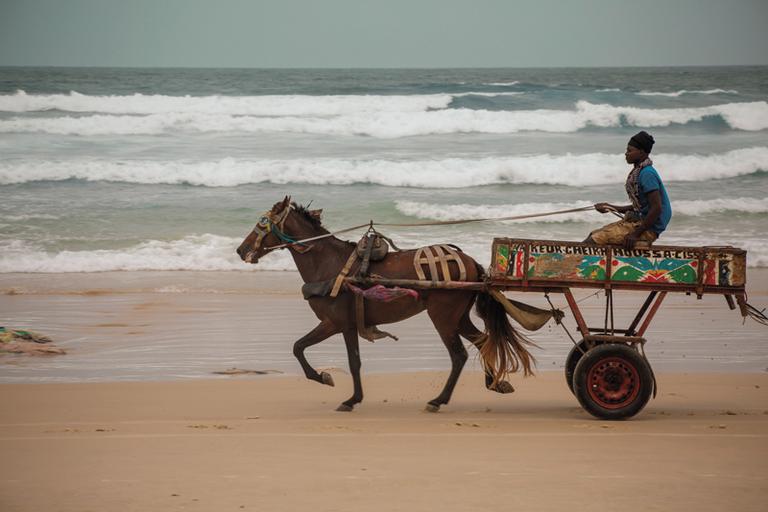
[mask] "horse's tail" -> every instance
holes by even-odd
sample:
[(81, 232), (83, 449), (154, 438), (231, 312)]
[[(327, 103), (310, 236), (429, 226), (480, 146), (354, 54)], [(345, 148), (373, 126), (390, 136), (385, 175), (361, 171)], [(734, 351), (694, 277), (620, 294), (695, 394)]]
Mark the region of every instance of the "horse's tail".
[(537, 345), (517, 330), (510, 323), (503, 305), (487, 292), (482, 291), (478, 294), (476, 304), (476, 311), (485, 324), (485, 331), (481, 340), (478, 344), (485, 368), (493, 377), (493, 385), (504, 379), (505, 374), (517, 372), (522, 368), (525, 376), (532, 375), (536, 361), (534, 357), (529, 351), (528, 347)]

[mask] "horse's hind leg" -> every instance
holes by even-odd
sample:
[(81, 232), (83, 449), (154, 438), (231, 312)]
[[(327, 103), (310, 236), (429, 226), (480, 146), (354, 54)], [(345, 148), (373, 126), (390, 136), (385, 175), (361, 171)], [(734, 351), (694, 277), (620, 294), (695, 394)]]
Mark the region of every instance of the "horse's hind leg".
[(322, 321), (319, 325), (295, 343), (293, 349), (294, 356), (296, 357), (305, 373), (307, 378), (330, 386), (334, 386), (334, 382), (331, 375), (325, 372), (319, 373), (309, 364), (304, 354), (304, 350), (309, 347), (323, 341), (332, 335), (340, 332), (330, 321)]
[(437, 412), (441, 405), (448, 403), (452, 395), (454, 389), (468, 356), (467, 352), (457, 333), (439, 333), (449, 352), (451, 360), (452, 366), (450, 374), (442, 391), (437, 397), (428, 402), (426, 409), (431, 412)]
[(346, 412), (352, 411), (355, 405), (361, 402), (363, 398), (363, 394), (360, 375), (361, 363), (359, 351), (359, 341), (358, 334), (355, 328), (344, 330), (343, 334), (347, 351), (350, 371), (352, 376), (354, 389), (353, 396), (338, 406), (337, 411)]
[[(459, 325), (459, 334), (473, 344), (479, 350), (482, 345), (484, 337), (483, 333), (476, 328), (469, 316), (469, 310), (462, 316)], [(504, 394), (514, 392), (514, 388), (511, 383), (505, 380), (501, 380), (494, 387), (493, 382), (494, 379), (492, 374), (486, 370), (485, 373), (485, 384), (487, 389)]]
[(432, 412), (437, 412), (441, 405), (448, 403), (452, 395), (454, 389), (468, 356), (467, 352), (459, 336), (456, 321), (450, 318), (445, 318), (445, 312), (447, 308), (432, 308), (428, 307), (428, 313), (441, 338), (449, 352), (452, 365), (451, 372), (441, 393), (427, 404), (426, 410)]

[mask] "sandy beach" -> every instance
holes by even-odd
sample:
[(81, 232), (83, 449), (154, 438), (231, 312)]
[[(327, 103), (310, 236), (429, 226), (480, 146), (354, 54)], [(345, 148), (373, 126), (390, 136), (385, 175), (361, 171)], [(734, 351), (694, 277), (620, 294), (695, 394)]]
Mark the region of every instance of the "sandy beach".
[(234, 381), (153, 382), (0, 386), (0, 503), (4, 511), (285, 510), (480, 510), (494, 508), (532, 510), (590, 510), (616, 507), (626, 510), (763, 511), (768, 495), (768, 374), (660, 374), (660, 395), (632, 422), (595, 421), (579, 408), (567, 390), (558, 371), (516, 382), (517, 392), (507, 397), (482, 390), (480, 374), (464, 375), (449, 406), (438, 414), (423, 412), (423, 403), (437, 393), (446, 373), (381, 374), (365, 376), (366, 400), (354, 413), (337, 413), (332, 408), (348, 396), (351, 384), (347, 375), (337, 371), (335, 389), (296, 377), (240, 378)]
[[(561, 368), (570, 343), (559, 329), (546, 328), (536, 334), (540, 372), (533, 378), (511, 377), (517, 392), (503, 396), (485, 390), (473, 356), (450, 404), (436, 414), (423, 412), (425, 402), (437, 395), (447, 375), (448, 358), (424, 316), (392, 326), (402, 340), (362, 346), (365, 400), (352, 414), (333, 411), (352, 392), (342, 342), (330, 340), (308, 354), (312, 363), (333, 373), (337, 387), (322, 386), (302, 378), (289, 350), (292, 342), (316, 323), (299, 293), (296, 273), (132, 273), (57, 274), (7, 274), (0, 276), (2, 323), (49, 333), (69, 354), (49, 357), (3, 356), (0, 366), (0, 507), (3, 511), (166, 510), (475, 510), (496, 507), (532, 510), (587, 510), (606, 506), (632, 510), (763, 510), (768, 494), (768, 380), (764, 328), (729, 311), (720, 297), (671, 296), (649, 332), (649, 357), (658, 373), (659, 395), (632, 421), (599, 422), (583, 411), (565, 385)], [(768, 272), (750, 268), (750, 301), (765, 306)], [(278, 375), (220, 376), (212, 372), (232, 367), (283, 372)], [(641, 296), (631, 296), (618, 303), (617, 320), (629, 318)], [(584, 314), (600, 317), (601, 298), (584, 296)]]

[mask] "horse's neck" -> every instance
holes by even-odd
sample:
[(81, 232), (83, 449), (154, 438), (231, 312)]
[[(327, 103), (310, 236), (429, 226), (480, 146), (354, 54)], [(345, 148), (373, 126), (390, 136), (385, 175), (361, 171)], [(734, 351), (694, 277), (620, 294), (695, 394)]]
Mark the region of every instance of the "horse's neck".
[(294, 249), (289, 250), (305, 283), (318, 282), (333, 279), (339, 274), (355, 246), (332, 237), (312, 243), (312, 248), (302, 254)]

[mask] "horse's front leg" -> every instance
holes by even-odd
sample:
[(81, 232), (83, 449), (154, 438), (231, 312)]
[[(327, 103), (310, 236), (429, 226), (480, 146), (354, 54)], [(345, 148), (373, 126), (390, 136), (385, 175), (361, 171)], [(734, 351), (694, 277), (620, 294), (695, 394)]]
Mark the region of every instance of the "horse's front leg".
[(350, 371), (352, 376), (354, 389), (352, 397), (340, 404), (336, 411), (347, 412), (352, 411), (355, 405), (359, 403), (363, 400), (363, 395), (360, 372), (361, 366), (361, 361), (359, 351), (359, 339), (356, 329), (354, 327), (345, 329), (343, 333), (348, 357)]
[(334, 324), (326, 320), (324, 320), (310, 332), (296, 342), (293, 348), (293, 352), (305, 373), (307, 378), (330, 386), (334, 386), (334, 382), (332, 376), (326, 372), (318, 373), (308, 362), (304, 354), (304, 350), (309, 347), (321, 342), (340, 331)]

